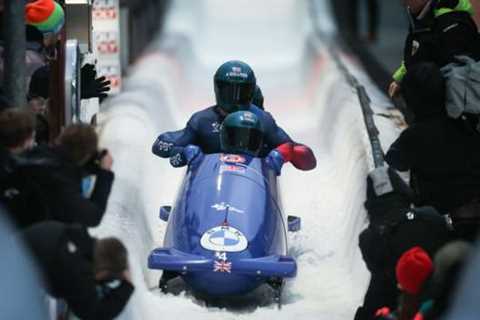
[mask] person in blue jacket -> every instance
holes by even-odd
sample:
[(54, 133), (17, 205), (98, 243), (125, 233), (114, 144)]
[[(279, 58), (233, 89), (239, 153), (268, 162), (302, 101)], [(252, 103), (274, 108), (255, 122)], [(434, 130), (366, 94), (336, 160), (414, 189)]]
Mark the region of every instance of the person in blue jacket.
[[(221, 148), (223, 153), (247, 155), (253, 157), (259, 157), (260, 153), (263, 149), (265, 133), (264, 129), (258, 117), (253, 113), (249, 111), (238, 111), (228, 115), (223, 122), (220, 129), (220, 142)], [(316, 168), (316, 159), (311, 149), (304, 145), (287, 142), (272, 150), (266, 155), (265, 160), (266, 164), (280, 176), (282, 167), (285, 163), (290, 162), (298, 169), (306, 171)], [(180, 167), (186, 164), (190, 166), (195, 166), (202, 162), (204, 154), (197, 145), (187, 145), (184, 149), (183, 156), (171, 156), (170, 163), (175, 167)]]
[(277, 125), (271, 114), (252, 104), (252, 100), (256, 89), (256, 80), (253, 70), (246, 63), (239, 61), (228, 61), (220, 66), (214, 75), (214, 85), (216, 100), (216, 105), (197, 112), (191, 116), (184, 129), (161, 134), (154, 143), (152, 147), (152, 152), (159, 157), (176, 159), (181, 163), (186, 164), (185, 152), (188, 145), (197, 145), (203, 153), (209, 154), (222, 152), (219, 135), (221, 124), (228, 114), (241, 110), (249, 111), (257, 116), (264, 130), (263, 146), (259, 153), (259, 157), (265, 157), (271, 150), (285, 143), (294, 143), (287, 133)]

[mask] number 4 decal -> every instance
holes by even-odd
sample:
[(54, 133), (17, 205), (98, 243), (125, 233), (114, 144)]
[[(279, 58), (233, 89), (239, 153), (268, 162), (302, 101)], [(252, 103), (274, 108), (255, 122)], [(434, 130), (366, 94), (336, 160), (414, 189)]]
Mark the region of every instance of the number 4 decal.
[(216, 251), (215, 256), (218, 260), (221, 260), (226, 261), (227, 260), (227, 256), (226, 252), (217, 252)]

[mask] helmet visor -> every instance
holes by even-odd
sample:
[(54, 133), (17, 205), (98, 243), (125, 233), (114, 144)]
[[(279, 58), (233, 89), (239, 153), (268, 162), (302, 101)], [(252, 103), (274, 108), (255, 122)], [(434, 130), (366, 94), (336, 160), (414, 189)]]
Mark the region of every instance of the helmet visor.
[(229, 127), (225, 127), (225, 134), (223, 137), (223, 146), (226, 152), (243, 153), (255, 156), (259, 153), (263, 143), (263, 134), (260, 130), (253, 128)]
[(247, 83), (233, 83), (220, 81), (216, 83), (217, 88), (217, 104), (221, 107), (225, 106), (229, 107), (236, 106), (237, 108), (246, 107), (250, 105), (254, 94), (255, 86), (251, 84)]

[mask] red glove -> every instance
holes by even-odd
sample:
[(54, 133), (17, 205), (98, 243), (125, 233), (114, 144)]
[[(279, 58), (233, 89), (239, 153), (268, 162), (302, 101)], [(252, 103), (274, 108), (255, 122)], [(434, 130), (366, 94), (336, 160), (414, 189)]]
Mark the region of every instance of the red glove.
[(291, 162), (294, 156), (294, 144), (290, 142), (288, 142), (278, 146), (275, 150), (277, 151), (282, 155), (284, 162)]
[(302, 144), (296, 144), (293, 148), (293, 158), (290, 160), (294, 166), (298, 169), (306, 171), (314, 169), (316, 166), (316, 160), (315, 156), (310, 148)]

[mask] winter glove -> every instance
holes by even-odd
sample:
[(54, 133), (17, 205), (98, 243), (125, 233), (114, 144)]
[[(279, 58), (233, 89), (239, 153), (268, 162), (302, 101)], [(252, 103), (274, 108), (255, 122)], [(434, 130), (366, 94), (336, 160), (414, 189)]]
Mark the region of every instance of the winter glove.
[(194, 145), (187, 145), (186, 147), (182, 147), (174, 148), (173, 156), (170, 157), (170, 164), (174, 167), (182, 167), (186, 165), (191, 166), (195, 166), (199, 164), (203, 158), (203, 154), (201, 150), (198, 146)]
[(293, 156), (291, 162), (297, 169), (306, 171), (314, 169), (316, 166), (316, 160), (315, 156), (313, 152), (310, 148), (305, 145), (301, 144), (295, 144), (293, 148)]
[(272, 169), (274, 170), (277, 176), (280, 176), (282, 167), (285, 162), (284, 158), (280, 152), (276, 149), (275, 149), (271, 151), (270, 152), (265, 159), (266, 164)]
[(289, 142), (281, 145), (274, 149), (276, 150), (281, 154), (284, 160), (284, 162), (288, 162), (292, 161), (294, 154), (294, 143), (290, 142)]
[(85, 64), (81, 69), (81, 99), (86, 99), (98, 97), (101, 101), (109, 95), (106, 92), (110, 91), (110, 81), (105, 78), (104, 76), (97, 78), (97, 72), (93, 64)]

